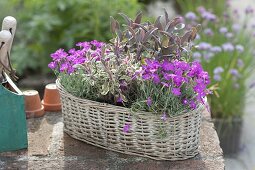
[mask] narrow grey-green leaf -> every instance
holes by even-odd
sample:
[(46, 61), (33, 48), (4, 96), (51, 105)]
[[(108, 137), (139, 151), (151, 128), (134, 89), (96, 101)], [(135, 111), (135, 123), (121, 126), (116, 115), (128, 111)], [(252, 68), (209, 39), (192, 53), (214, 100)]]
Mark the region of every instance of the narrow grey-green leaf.
[(116, 23), (116, 30), (119, 30), (120, 29), (120, 25), (118, 21), (116, 20), (115, 19)]
[(156, 20), (154, 24), (154, 26), (158, 28), (159, 30), (163, 30), (162, 25), (160, 21), (161, 16), (159, 16)]
[(123, 36), (121, 31), (119, 30), (117, 30), (117, 35), (119, 39), (120, 43), (123, 39)]
[(164, 9), (165, 19), (165, 23), (169, 23), (170, 20), (169, 19), (168, 14), (165, 8)]
[(145, 31), (142, 29), (140, 29), (140, 36), (141, 34), (139, 42), (140, 41), (141, 43), (144, 38), (145, 36)]
[(142, 23), (141, 22), (142, 16), (142, 12), (140, 11), (137, 15), (134, 22), (138, 24)]
[(187, 32), (181, 37), (181, 42), (182, 46), (185, 42), (189, 42), (191, 38), (192, 31), (191, 30)]
[(136, 25), (143, 29), (143, 30), (147, 32), (148, 31), (146, 27), (140, 24), (134, 23), (134, 25)]
[(131, 19), (126, 15), (122, 13), (119, 13), (119, 15), (121, 15), (124, 19), (129, 27), (130, 25), (131, 27)]
[(153, 33), (157, 30), (159, 29), (157, 28), (153, 28), (147, 32), (144, 37), (144, 42), (145, 42), (152, 37)]
[(179, 17), (174, 18), (171, 22), (170, 20), (170, 24), (167, 30), (167, 32), (171, 33), (174, 29), (175, 29), (176, 25), (180, 24), (182, 21), (183, 20)]
[(116, 29), (116, 20), (111, 16), (110, 15), (110, 19), (111, 31), (113, 33), (115, 33)]
[(133, 27), (128, 26), (129, 33), (130, 31), (132, 35), (135, 39), (136, 36), (136, 34), (135, 31), (131, 28)]

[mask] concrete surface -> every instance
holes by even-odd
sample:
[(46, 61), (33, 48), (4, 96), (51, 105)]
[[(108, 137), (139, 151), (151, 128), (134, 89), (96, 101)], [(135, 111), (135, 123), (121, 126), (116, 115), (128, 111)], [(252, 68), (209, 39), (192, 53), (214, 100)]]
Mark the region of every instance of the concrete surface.
[(210, 117), (208, 113), (204, 113), (201, 131), (201, 139), (199, 153), (195, 158), (182, 161), (156, 161), (145, 158), (135, 156), (131, 156), (117, 153), (99, 148), (93, 146), (74, 139), (63, 133), (63, 121), (61, 113), (48, 113), (42, 118), (31, 119), (27, 120), (28, 126), (29, 146), (28, 150), (23, 150), (11, 152), (0, 153), (0, 170), (13, 169), (19, 169), (23, 170), (28, 169), (45, 169), (49, 170), (64, 169), (68, 170), (72, 169), (76, 170), (83, 169), (107, 169), (112, 170), (132, 169), (146, 170), (163, 169), (203, 170), (224, 170), (224, 161), (222, 155), (222, 151), (219, 145), (218, 137), (212, 123), (210, 121)]

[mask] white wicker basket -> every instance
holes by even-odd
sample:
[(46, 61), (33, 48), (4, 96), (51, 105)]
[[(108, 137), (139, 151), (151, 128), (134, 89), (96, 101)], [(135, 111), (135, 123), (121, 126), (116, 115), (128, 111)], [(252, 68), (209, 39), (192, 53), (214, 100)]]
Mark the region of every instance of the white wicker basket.
[[(64, 131), (72, 137), (90, 144), (106, 149), (131, 155), (136, 155), (146, 157), (157, 160), (183, 160), (193, 157), (198, 154), (199, 136), (199, 132), (201, 120), (201, 113), (203, 109), (202, 105), (194, 111), (182, 114), (183, 115), (167, 118), (166, 122), (162, 122), (160, 115), (156, 115), (148, 112), (131, 113), (128, 108), (121, 107), (89, 100), (78, 98), (65, 91), (64, 87), (60, 83), (58, 79), (56, 83), (61, 95), (62, 106), (62, 110), (64, 121)], [(131, 123), (131, 130), (127, 133), (123, 132), (123, 127), (126, 122)], [(161, 136), (162, 132), (163, 128), (164, 137)]]

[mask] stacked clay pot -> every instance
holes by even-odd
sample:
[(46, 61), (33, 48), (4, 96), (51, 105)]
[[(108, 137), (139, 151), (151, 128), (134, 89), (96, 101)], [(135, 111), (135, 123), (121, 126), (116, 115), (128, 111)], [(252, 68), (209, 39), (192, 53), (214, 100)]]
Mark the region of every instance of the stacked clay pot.
[(43, 98), (42, 103), (45, 109), (45, 111), (54, 112), (55, 112), (61, 111), (61, 106), (60, 95), (58, 89), (56, 88), (56, 84), (52, 83), (54, 84), (50, 84), (46, 85), (44, 93), (44, 97)]
[(38, 91), (34, 90), (27, 90), (23, 92), (25, 100), (25, 107), (26, 117), (29, 118), (36, 117), (40, 117), (44, 115), (44, 107), (41, 103), (40, 97)]

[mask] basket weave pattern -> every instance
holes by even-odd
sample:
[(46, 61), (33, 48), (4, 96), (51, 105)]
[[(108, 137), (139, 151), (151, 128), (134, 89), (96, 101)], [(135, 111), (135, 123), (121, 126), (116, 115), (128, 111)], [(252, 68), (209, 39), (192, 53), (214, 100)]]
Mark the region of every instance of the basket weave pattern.
[[(201, 119), (202, 106), (195, 110), (178, 116), (168, 118), (164, 123), (161, 119), (161, 116), (146, 112), (141, 112), (131, 113), (128, 108), (121, 107), (78, 98), (65, 91), (57, 79), (57, 86), (60, 92), (62, 105), (62, 111), (64, 119), (64, 131), (72, 137), (90, 144), (106, 149), (131, 155), (136, 155), (158, 160), (183, 160), (193, 157), (198, 154), (199, 134)], [(127, 133), (123, 132), (123, 127), (126, 122), (131, 125), (130, 131)]]

